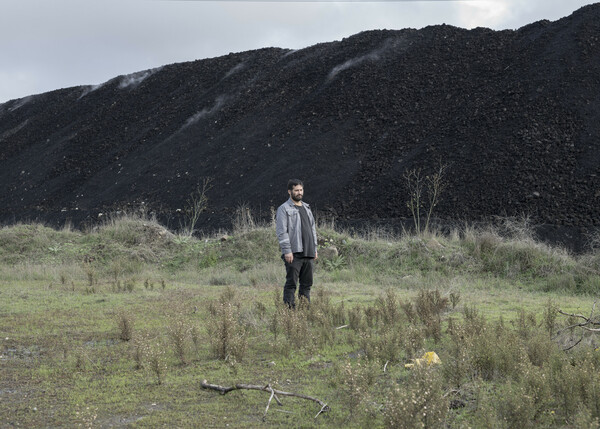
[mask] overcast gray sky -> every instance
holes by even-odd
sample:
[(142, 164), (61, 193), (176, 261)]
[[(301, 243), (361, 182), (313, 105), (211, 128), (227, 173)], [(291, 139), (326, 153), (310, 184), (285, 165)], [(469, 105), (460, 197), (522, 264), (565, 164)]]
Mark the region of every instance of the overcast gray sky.
[(445, 23), (465, 28), (484, 27), (495, 29), (514, 29), (541, 19), (556, 20), (593, 1), (579, 0), (523, 0), (417, 1), (262, 1), (88, 0), (0, 0), (0, 103), (13, 99), (65, 87), (102, 83), (116, 76), (176, 62), (183, 62), (265, 47), (302, 48), (318, 43), (338, 40), (364, 30), (416, 28)]

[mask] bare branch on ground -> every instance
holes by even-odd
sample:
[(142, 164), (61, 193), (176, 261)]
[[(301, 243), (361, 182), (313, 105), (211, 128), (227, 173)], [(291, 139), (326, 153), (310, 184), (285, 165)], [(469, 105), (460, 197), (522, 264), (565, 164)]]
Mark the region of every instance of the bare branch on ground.
[(321, 410), (316, 414), (315, 419), (320, 414), (329, 410), (329, 406), (319, 399), (311, 396), (290, 392), (273, 389), (270, 384), (262, 385), (254, 385), (238, 383), (237, 385), (227, 387), (208, 383), (207, 380), (203, 380), (201, 384), (202, 388), (218, 391), (223, 395), (235, 390), (254, 390), (263, 391), (271, 394), (263, 416), (263, 421), (265, 420), (272, 399), (274, 398), (279, 406), (283, 405), (277, 396), (277, 395), (284, 396), (298, 397), (299, 398), (309, 400), (315, 402), (321, 406)]
[(579, 344), (580, 344), (584, 337), (586, 332), (600, 332), (600, 328), (594, 328), (589, 326), (600, 326), (600, 321), (596, 318), (594, 320), (594, 311), (595, 313), (596, 302), (594, 302), (589, 318), (582, 314), (570, 313), (565, 312), (560, 309), (556, 310), (560, 314), (569, 317), (573, 322), (573, 319), (578, 319), (583, 321), (579, 323), (573, 323), (559, 330), (554, 337), (554, 339), (558, 338), (563, 332), (577, 328), (581, 328), (584, 332), (581, 336), (578, 341), (563, 349), (564, 352), (570, 350)]

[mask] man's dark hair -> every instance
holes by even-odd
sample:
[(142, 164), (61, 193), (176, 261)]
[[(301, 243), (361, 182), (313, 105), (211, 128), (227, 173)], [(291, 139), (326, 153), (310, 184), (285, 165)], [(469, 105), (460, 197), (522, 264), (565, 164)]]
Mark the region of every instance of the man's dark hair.
[(287, 190), (292, 190), (294, 187), (299, 185), (303, 187), (303, 183), (301, 180), (297, 179), (290, 179), (288, 182)]

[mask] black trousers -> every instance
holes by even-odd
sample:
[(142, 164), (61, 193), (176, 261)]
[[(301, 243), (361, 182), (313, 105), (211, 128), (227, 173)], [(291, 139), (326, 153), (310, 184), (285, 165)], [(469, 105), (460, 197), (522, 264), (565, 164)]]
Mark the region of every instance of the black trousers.
[(303, 297), (309, 301), (310, 301), (310, 290), (313, 283), (313, 258), (301, 257), (294, 255), (293, 263), (287, 263), (282, 254), (286, 270), (286, 281), (284, 287), (283, 300), (289, 307), (294, 308), (295, 306), (295, 294), (298, 282), (299, 282), (299, 297)]

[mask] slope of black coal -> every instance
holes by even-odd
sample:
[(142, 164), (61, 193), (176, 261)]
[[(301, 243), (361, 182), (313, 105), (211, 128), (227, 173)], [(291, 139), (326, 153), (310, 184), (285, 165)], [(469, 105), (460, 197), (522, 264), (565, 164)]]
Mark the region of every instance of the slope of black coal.
[(586, 228), (600, 224), (600, 4), (593, 4), (555, 22), (541, 21), (514, 31), (469, 30), (443, 25), (418, 29), (367, 31), (337, 42), (325, 43), (294, 51), (270, 48), (179, 64), (116, 78), (98, 87), (73, 87), (0, 104), (0, 222), (41, 219), (58, 225), (68, 219), (77, 224), (113, 210), (145, 205), (172, 225), (178, 223), (188, 195), (205, 176), (213, 178), (209, 212), (201, 221), (204, 226), (226, 226), (236, 205), (246, 203), (263, 216), (286, 199), (286, 181), (293, 176), (305, 179), (306, 198), (321, 214), (328, 213), (340, 219), (381, 219), (409, 217), (404, 171), (417, 167), (428, 173), (440, 162), (448, 165), (447, 188), (435, 213), (444, 219), (483, 220), (495, 216), (529, 215), (538, 223)]

